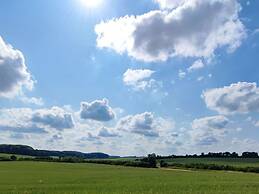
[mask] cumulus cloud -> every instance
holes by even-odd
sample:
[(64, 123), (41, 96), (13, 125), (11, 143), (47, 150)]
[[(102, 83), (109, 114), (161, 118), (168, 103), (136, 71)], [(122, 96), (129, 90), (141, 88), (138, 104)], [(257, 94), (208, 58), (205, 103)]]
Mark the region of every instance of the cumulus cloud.
[(57, 107), (53, 107), (50, 109), (45, 109), (37, 110), (32, 116), (31, 121), (35, 123), (37, 123), (54, 128), (60, 130), (73, 128), (74, 126), (74, 122), (71, 114), (70, 113), (66, 113), (62, 108)]
[(134, 133), (148, 137), (158, 137), (159, 135), (159, 131), (162, 130), (163, 123), (161, 122), (160, 118), (156, 118), (153, 113), (147, 112), (141, 114), (131, 115), (127, 116), (119, 120), (118, 124), (117, 125), (117, 129), (120, 130), (129, 132)]
[(54, 107), (50, 109), (39, 109), (33, 110), (29, 108), (18, 108), (4, 109), (0, 109), (0, 131), (7, 131), (19, 133), (46, 133), (51, 129), (55, 129), (59, 130), (73, 128), (74, 124), (73, 119), (71, 114), (58, 107)]
[(115, 118), (115, 114), (111, 107), (109, 105), (109, 101), (106, 99), (102, 99), (104, 100), (96, 100), (92, 102), (88, 103), (89, 102), (82, 102), (81, 105), (80, 115), (82, 119), (87, 119), (99, 121), (109, 121)]
[(192, 129), (190, 132), (191, 137), (194, 142), (199, 145), (211, 145), (220, 141), (220, 137), (221, 138), (225, 135), (227, 131), (226, 126), (228, 125), (229, 121), (225, 116), (219, 115), (218, 116), (206, 117), (198, 119), (195, 119), (192, 123)]
[(197, 60), (188, 68), (188, 72), (190, 72), (204, 68), (205, 66), (201, 59), (198, 60)]
[(34, 82), (30, 73), (27, 68), (22, 52), (13, 48), (10, 44), (5, 43), (1, 36), (0, 37), (0, 97), (4, 97), (11, 98), (15, 96), (20, 94), (24, 88), (31, 90), (33, 88)]
[(169, 58), (174, 56), (185, 57), (203, 57), (208, 58), (214, 55), (216, 49), (224, 47), (229, 51), (233, 51), (238, 48), (246, 35), (245, 28), (239, 18), (238, 14), (241, 9), (240, 4), (235, 0), (190, 0), (186, 1), (179, 1), (180, 3), (173, 3), (178, 1), (159, 1), (162, 2), (170, 2), (177, 8), (170, 10), (161, 10), (151, 11), (145, 14), (137, 16), (127, 16), (106, 21), (96, 25), (95, 30), (97, 37), (97, 46), (100, 48), (109, 48), (121, 54), (126, 53), (130, 56), (136, 59), (148, 62), (165, 61)]
[(204, 91), (202, 96), (206, 104), (209, 109), (214, 110), (222, 114), (231, 114), (242, 113), (259, 112), (259, 88), (258, 88), (256, 83), (240, 82), (238, 82), (222, 88), (217, 88)]
[(102, 128), (101, 129), (99, 132), (98, 136), (101, 137), (109, 138), (112, 137), (116, 137), (120, 136), (116, 133), (112, 131), (111, 130), (104, 127)]
[(31, 109), (27, 108), (12, 108), (10, 109), (0, 109), (0, 131), (6, 132), (8, 131), (16, 133), (46, 133), (46, 131), (45, 129), (30, 122), (31, 118), (31, 116), (33, 113)]
[(131, 87), (135, 90), (145, 90), (149, 88), (153, 88), (153, 89), (158, 87), (162, 84), (159, 83), (155, 80), (150, 78), (154, 72), (154, 71), (147, 69), (138, 69), (132, 70), (134, 69), (128, 69), (123, 75), (123, 80), (124, 84)]

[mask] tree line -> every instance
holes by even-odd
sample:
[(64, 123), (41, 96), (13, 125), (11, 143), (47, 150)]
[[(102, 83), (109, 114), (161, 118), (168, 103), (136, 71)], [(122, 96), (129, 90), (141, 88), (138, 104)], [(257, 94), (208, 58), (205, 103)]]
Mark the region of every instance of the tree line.
[(128, 159), (123, 160), (117, 159), (85, 159), (74, 157), (30, 157), (25, 158), (21, 157), (18, 157), (14, 155), (9, 156), (4, 156), (0, 157), (0, 161), (37, 161), (50, 162), (73, 163), (90, 163), (110, 165), (128, 166), (132, 167), (153, 168), (164, 167), (164, 168), (168, 167), (175, 168), (194, 169), (213, 170), (238, 171), (243, 172), (248, 172), (259, 173), (259, 167), (250, 167), (234, 166), (217, 164), (195, 163), (169, 163), (169, 164), (164, 160), (160, 158), (164, 158), (165, 157), (157, 156), (154, 154), (150, 154), (146, 157), (135, 159), (130, 160)]
[(232, 152), (210, 152), (208, 153), (201, 153), (200, 155), (196, 154), (190, 155), (178, 155), (162, 156), (158, 155), (157, 158), (158, 159), (165, 159), (182, 158), (259, 158), (259, 156), (257, 152), (243, 152), (240, 156), (238, 153), (234, 152), (230, 153)]
[(167, 167), (178, 168), (190, 169), (207, 170), (218, 170), (231, 171), (248, 172), (255, 173), (259, 173), (259, 167), (251, 167), (247, 166), (247, 167), (236, 166), (224, 165), (215, 164), (197, 163), (186, 164), (182, 163), (174, 163), (172, 164), (171, 164)]
[(0, 157), (0, 161), (32, 161), (51, 162), (72, 163), (91, 163), (102, 164), (113, 165), (128, 166), (135, 167), (152, 168), (156, 168), (157, 166), (157, 162), (156, 155), (154, 154), (149, 154), (148, 156), (140, 159), (131, 160), (109, 159), (86, 159), (75, 157), (18, 157), (14, 155), (8, 156), (4, 156)]
[(62, 157), (81, 158), (85, 159), (98, 158), (103, 159), (111, 157), (107, 154), (103, 153), (85, 153), (73, 151), (59, 151), (41, 150), (33, 149), (32, 147), (24, 145), (8, 145), (2, 144), (4, 145), (0, 145), (0, 153), (11, 154), (17, 155), (21, 155), (37, 157)]

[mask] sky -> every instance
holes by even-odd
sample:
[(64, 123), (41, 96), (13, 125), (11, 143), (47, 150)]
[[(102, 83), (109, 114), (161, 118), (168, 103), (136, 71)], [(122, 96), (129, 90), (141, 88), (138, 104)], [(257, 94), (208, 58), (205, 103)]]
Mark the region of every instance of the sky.
[(144, 155), (152, 152), (163, 155), (226, 151), (234, 152), (259, 151), (259, 22), (259, 2), (254, 0), (72, 0), (7, 0), (0, 3), (0, 144), (26, 144), (38, 149), (65, 150), (75, 150), (85, 152), (103, 152), (113, 155)]

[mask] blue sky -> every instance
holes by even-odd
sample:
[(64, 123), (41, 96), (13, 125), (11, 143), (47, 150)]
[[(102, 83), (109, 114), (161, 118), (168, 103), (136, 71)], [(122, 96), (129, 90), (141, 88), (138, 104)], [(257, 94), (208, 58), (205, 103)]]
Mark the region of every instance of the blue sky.
[(21, 2), (17, 0), (1, 1), (0, 12), (0, 107), (0, 143), (28, 144), (37, 148), (78, 150), (86, 152), (97, 151), (123, 155), (140, 155), (152, 152), (163, 154), (188, 153), (212, 151), (255, 151), (259, 144), (258, 132), (259, 126), (259, 69), (258, 65), (259, 39), (259, 2), (252, 0), (215, 0), (211, 1), (187, 0), (140, 0), (133, 3), (129, 0), (102, 0), (98, 6), (87, 6), (90, 0), (42, 0), (37, 1), (27, 0)]

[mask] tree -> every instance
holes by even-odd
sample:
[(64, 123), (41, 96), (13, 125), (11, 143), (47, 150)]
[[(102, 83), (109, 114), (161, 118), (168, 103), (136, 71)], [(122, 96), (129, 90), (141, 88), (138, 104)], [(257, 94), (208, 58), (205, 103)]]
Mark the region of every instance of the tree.
[(156, 160), (156, 154), (152, 153), (154, 154), (149, 154), (148, 157), (148, 162), (150, 166), (150, 167), (155, 168), (156, 168), (157, 163)]
[(157, 166), (156, 167), (157, 164), (156, 157), (157, 159), (156, 154), (152, 153), (154, 154), (150, 154), (146, 157), (141, 160), (142, 162), (147, 163), (148, 167), (152, 168), (156, 168)]
[(243, 158), (258, 158), (258, 153), (256, 152), (243, 152), (242, 155)]
[(161, 160), (160, 163), (160, 167), (168, 167), (168, 164), (163, 160)]
[(10, 156), (10, 158), (12, 161), (16, 161), (17, 159), (18, 158), (14, 155)]

